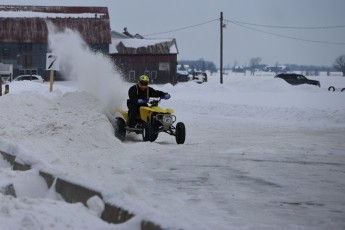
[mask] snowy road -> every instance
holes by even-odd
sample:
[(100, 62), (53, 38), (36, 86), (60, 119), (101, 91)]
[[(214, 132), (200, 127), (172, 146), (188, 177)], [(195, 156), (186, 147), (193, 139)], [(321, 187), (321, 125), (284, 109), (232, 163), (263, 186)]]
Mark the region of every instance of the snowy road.
[[(177, 205), (184, 203), (183, 210), (174, 213), (183, 222), (183, 218), (191, 218), (182, 211), (187, 210), (210, 229), (215, 226), (219, 229), (227, 229), (230, 224), (235, 229), (242, 227), (247, 228), (245, 223), (255, 223), (255, 229), (268, 229), (272, 228), (289, 229), (301, 226), (306, 229), (323, 229), (327, 228), (338, 229), (345, 225), (345, 221), (343, 217), (345, 206), (345, 191), (344, 175), (345, 164), (343, 152), (345, 146), (342, 138), (345, 133), (343, 129), (334, 129), (330, 130), (276, 126), (261, 124), (246, 124), (219, 117), (210, 117), (206, 119), (196, 115), (193, 120), (187, 121), (187, 127), (193, 127), (188, 134), (188, 141), (185, 146), (172, 146), (168, 137), (159, 139), (154, 144), (134, 143), (134, 145), (142, 145), (145, 151), (132, 155), (136, 151), (129, 150), (130, 158), (125, 162), (127, 166), (133, 163), (133, 167), (130, 167), (130, 174), (137, 174), (135, 184), (140, 183), (141, 191), (150, 190), (156, 187), (159, 192), (154, 194), (147, 194), (155, 197), (152, 207), (158, 207), (170, 200), (169, 205), (163, 209), (173, 212)], [(141, 155), (150, 155), (149, 161), (141, 160)], [(147, 179), (143, 181), (141, 175), (145, 175)], [(131, 149), (132, 144), (126, 148)], [(212, 122), (206, 122), (211, 118)]]
[[(233, 89), (233, 84), (241, 85), (244, 79), (234, 79), (230, 85), (219, 89), (217, 84), (209, 83), (202, 86), (190, 83), (173, 88), (169, 86), (160, 86), (174, 96), (170, 101), (162, 102), (162, 106), (170, 106), (175, 109), (178, 121), (186, 123), (187, 137), (185, 145), (177, 145), (173, 136), (162, 133), (154, 143), (142, 142), (141, 136), (130, 134), (123, 143), (114, 137), (112, 128), (97, 100), (91, 95), (58, 85), (57, 95), (53, 97), (32, 93), (15, 93), (2, 98), (1, 103), (7, 106), (7, 113), (1, 113), (1, 133), (2, 138), (17, 143), (22, 150), (20, 154), (37, 159), (60, 173), (61, 177), (80, 182), (103, 193), (106, 201), (123, 207), (132, 212), (139, 218), (146, 218), (165, 227), (188, 229), (297, 229), (342, 229), (345, 225), (345, 179), (344, 137), (345, 133), (343, 111), (335, 102), (341, 94), (314, 93), (314, 88), (298, 89), (296, 97), (312, 98), (317, 97), (327, 101), (310, 108), (297, 105), (292, 99), (281, 106), (279, 101), (286, 100), (285, 94), (291, 97), (289, 85), (278, 85), (283, 92), (273, 92), (262, 93), (263, 87), (256, 89), (256, 104)], [(217, 104), (214, 95), (199, 96), (199, 88), (190, 91), (193, 86), (217, 88)], [(33, 84), (40, 93), (45, 86)], [(189, 93), (189, 100), (184, 100)]]
[[(270, 78), (262, 78), (242, 87), (240, 92), (254, 85), (258, 88), (247, 97), (242, 93), (234, 91), (247, 80), (236, 78), (226, 86), (220, 88), (216, 82), (203, 85), (190, 83), (174, 87), (168, 86), (159, 86), (173, 95), (171, 100), (162, 102), (163, 107), (170, 106), (175, 109), (178, 121), (186, 123), (187, 136), (185, 145), (177, 145), (173, 136), (162, 133), (154, 143), (142, 142), (141, 136), (130, 134), (123, 143), (114, 137), (112, 128), (97, 99), (85, 92), (76, 92), (74, 87), (57, 85), (56, 96), (22, 91), (1, 98), (0, 104), (7, 107), (7, 113), (1, 113), (1, 125), (2, 149), (6, 148), (6, 140), (16, 143), (18, 153), (27, 158), (37, 159), (48, 167), (60, 172), (60, 177), (75, 181), (102, 192), (106, 201), (118, 205), (135, 214), (137, 218), (148, 219), (166, 228), (201, 229), (340, 229), (345, 226), (344, 214), (345, 210), (345, 168), (344, 143), (345, 129), (341, 94), (330, 94), (326, 91), (317, 91), (313, 88), (291, 88), (284, 84), (275, 85), (281, 90), (265, 92), (264, 84), (258, 87), (258, 82), (277, 84)], [(31, 84), (33, 92), (46, 92), (45, 85)], [(208, 86), (213, 94), (199, 95), (199, 90)], [(309, 102), (315, 99), (321, 103), (317, 106)], [(296, 103), (293, 97), (304, 99)], [(309, 107), (302, 104), (308, 102)], [(254, 104), (252, 94), (256, 100)]]
[[(202, 230), (253, 229), (319, 229), (336, 230), (345, 228), (345, 115), (344, 93), (327, 91), (329, 85), (345, 87), (345, 77), (316, 76), (312, 78), (321, 81), (321, 88), (308, 85), (292, 86), (266, 73), (255, 76), (226, 75), (223, 84), (219, 84), (219, 75), (209, 76), (207, 83), (199, 84), (188, 82), (175, 85), (155, 85), (154, 88), (171, 93), (171, 99), (160, 104), (163, 108), (171, 107), (176, 111), (177, 121), (185, 122), (187, 134), (185, 145), (177, 145), (173, 137), (162, 133), (154, 143), (142, 142), (141, 137), (130, 134), (123, 143), (115, 138), (113, 129), (106, 115), (126, 102), (128, 88), (132, 85), (121, 81), (120, 75), (114, 71), (111, 62), (102, 55), (88, 51), (79, 38), (70, 33), (57, 34), (51, 49), (60, 56), (67, 75), (79, 81), (56, 83), (53, 92), (49, 93), (49, 85), (29, 82), (11, 82), (10, 93), (0, 98), (0, 117), (0, 150), (18, 155), (20, 160), (27, 160), (33, 163), (33, 169), (26, 173), (9, 172), (10, 168), (6, 162), (0, 161), (0, 187), (12, 183), (20, 196), (16, 199), (0, 195), (0, 224), (11, 229), (29, 228), (40, 229), (140, 229), (140, 220), (149, 220), (166, 229)], [(124, 224), (115, 225), (95, 220), (94, 212), (79, 204), (65, 204), (53, 188), (49, 190), (43, 179), (38, 176), (37, 170), (42, 168), (56, 171), (59, 177), (101, 192), (105, 201), (132, 212), (136, 216)], [(37, 186), (25, 188), (29, 181), (34, 181)]]

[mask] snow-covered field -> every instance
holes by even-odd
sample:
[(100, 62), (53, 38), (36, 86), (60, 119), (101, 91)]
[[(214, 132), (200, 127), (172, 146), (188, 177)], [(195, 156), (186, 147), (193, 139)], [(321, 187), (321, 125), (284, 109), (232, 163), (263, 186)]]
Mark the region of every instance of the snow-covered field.
[[(49, 93), (49, 83), (14, 82), (10, 84), (10, 94), (0, 97), (0, 150), (15, 153), (21, 158), (33, 162), (34, 168), (27, 171), (12, 171), (6, 161), (0, 159), (0, 187), (13, 182), (18, 198), (0, 195), (0, 229), (140, 229), (140, 220), (147, 219), (169, 229), (345, 229), (345, 113), (344, 92), (328, 92), (329, 85), (345, 88), (345, 77), (309, 77), (321, 81), (321, 88), (309, 85), (293, 86), (271, 76), (224, 76), (224, 84), (220, 84), (218, 75), (210, 76), (208, 83), (200, 84), (193, 82), (153, 86), (171, 94), (171, 99), (162, 102), (160, 106), (174, 108), (177, 120), (185, 122), (187, 133), (185, 145), (177, 145), (174, 138), (162, 133), (154, 143), (142, 142), (141, 136), (130, 134), (123, 143), (114, 137), (112, 127), (106, 115), (111, 113), (119, 106), (124, 106), (130, 84), (121, 82), (117, 74), (112, 71), (104, 57), (83, 50), (78, 39), (61, 39), (66, 35), (58, 34), (50, 40), (61, 40), (52, 44), (53, 50), (73, 64), (67, 69), (79, 81), (55, 82), (53, 92)], [(53, 169), (62, 177), (101, 191), (106, 201), (125, 208), (136, 215), (128, 222), (116, 225), (103, 222), (98, 218), (100, 201), (95, 201), (94, 208), (87, 208), (80, 204), (67, 204), (53, 189), (49, 189), (37, 171), (43, 168)]]
[[(178, 120), (185, 122), (187, 129), (187, 137), (185, 145), (176, 145), (174, 138), (162, 133), (155, 143), (143, 143), (140, 136), (131, 135), (122, 143), (114, 137), (112, 128), (97, 98), (91, 94), (77, 89), (74, 82), (55, 83), (53, 92), (49, 94), (49, 84), (22, 82), (10, 84), (10, 94), (0, 97), (0, 136), (0, 150), (10, 150), (36, 163), (37, 168), (24, 172), (11, 171), (6, 161), (1, 161), (0, 177), (2, 184), (14, 183), (18, 198), (1, 196), (0, 223), (8, 229), (40, 229), (60, 229), (68, 226), (72, 229), (109, 229), (131, 229), (135, 224), (110, 225), (89, 216), (93, 213), (79, 204), (72, 205), (61, 202), (55, 191), (49, 190), (37, 173), (38, 168), (49, 167), (60, 172), (63, 177), (78, 181), (102, 191), (109, 201), (124, 207), (137, 215), (134, 219), (147, 218), (166, 227), (189, 229), (292, 229), (342, 229), (345, 225), (344, 215), (345, 207), (345, 158), (344, 154), (345, 114), (344, 92), (328, 92), (326, 87), (302, 86), (291, 86), (281, 80), (270, 77), (226, 77), (222, 86), (215, 75), (206, 84), (182, 83), (175, 86), (167, 85), (155, 87), (171, 93), (172, 99), (161, 103), (163, 107), (171, 107), (175, 109)], [(329, 81), (339, 85), (345, 85), (345, 79), (341, 77), (323, 78), (320, 83)]]

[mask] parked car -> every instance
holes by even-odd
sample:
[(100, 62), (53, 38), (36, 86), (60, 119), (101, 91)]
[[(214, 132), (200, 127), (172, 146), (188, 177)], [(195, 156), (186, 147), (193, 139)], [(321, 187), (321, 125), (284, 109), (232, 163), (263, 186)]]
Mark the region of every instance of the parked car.
[(199, 83), (207, 82), (207, 74), (204, 72), (194, 72), (192, 76), (192, 80), (193, 80)]
[(303, 75), (302, 74), (290, 73), (282, 73), (277, 75), (276, 74), (275, 78), (279, 78), (283, 79), (287, 82), (292, 85), (309, 84), (319, 86), (320, 88), (320, 82), (316, 80), (311, 80), (307, 78)]
[(13, 81), (28, 81), (39, 82), (43, 83), (44, 82), (44, 78), (43, 80), (42, 76), (38, 75), (20, 75), (16, 77)]
[(185, 71), (177, 70), (176, 77), (176, 81), (179, 82), (185, 82), (189, 81), (189, 75), (188, 71)]

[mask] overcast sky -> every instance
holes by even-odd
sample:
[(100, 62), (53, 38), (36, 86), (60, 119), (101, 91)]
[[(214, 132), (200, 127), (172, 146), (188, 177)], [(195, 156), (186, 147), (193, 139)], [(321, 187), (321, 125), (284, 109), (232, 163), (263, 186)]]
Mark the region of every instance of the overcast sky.
[[(19, 5), (54, 5), (77, 6), (107, 6), (109, 11), (112, 30), (123, 32), (123, 28), (127, 27), (129, 32), (133, 34), (150, 35), (149, 38), (176, 38), (179, 51), (178, 60), (196, 60), (202, 58), (208, 61), (212, 61), (219, 67), (220, 53), (220, 12), (223, 12), (224, 23), (226, 26), (223, 31), (223, 60), (224, 66), (231, 66), (236, 63), (242, 65), (248, 64), (250, 59), (254, 57), (262, 57), (262, 64), (274, 65), (279, 64), (291, 64), (320, 65), (331, 66), (338, 56), (345, 54), (345, 0), (173, 0), (44, 0), (0, 0), (0, 4)], [(284, 27), (308, 27), (309, 29), (293, 29), (256, 26), (250, 24)], [(339, 26), (335, 28), (326, 28), (310, 29), (312, 27), (330, 27)], [(238, 25), (232, 21), (250, 23)], [(174, 31), (167, 33), (163, 32)]]

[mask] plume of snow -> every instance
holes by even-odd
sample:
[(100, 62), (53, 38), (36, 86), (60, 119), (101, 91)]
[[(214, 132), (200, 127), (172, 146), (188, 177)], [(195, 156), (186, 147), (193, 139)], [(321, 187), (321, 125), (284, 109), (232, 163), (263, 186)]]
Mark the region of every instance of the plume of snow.
[(127, 96), (128, 85), (123, 81), (121, 75), (116, 69), (110, 58), (101, 53), (97, 52), (91, 50), (88, 45), (83, 39), (79, 33), (68, 28), (60, 30), (50, 22), (47, 23), (49, 33), (48, 37), (49, 45), (49, 50), (57, 56), (57, 60), (59, 65), (59, 69), (65, 78), (69, 80), (76, 80), (79, 88), (88, 92), (96, 96), (102, 105), (106, 113), (110, 113), (123, 104)]

